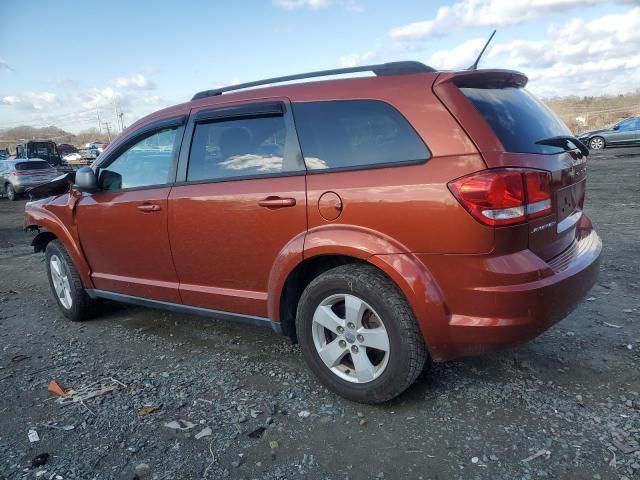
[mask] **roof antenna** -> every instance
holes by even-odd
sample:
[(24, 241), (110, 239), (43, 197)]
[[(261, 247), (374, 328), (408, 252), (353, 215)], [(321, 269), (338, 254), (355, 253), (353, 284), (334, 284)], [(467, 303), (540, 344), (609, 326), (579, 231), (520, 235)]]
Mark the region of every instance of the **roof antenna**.
[(477, 58), (473, 64), (467, 69), (469, 70), (477, 70), (478, 64), (481, 58), (496, 32), (495, 28), (493, 32), (480, 52)]

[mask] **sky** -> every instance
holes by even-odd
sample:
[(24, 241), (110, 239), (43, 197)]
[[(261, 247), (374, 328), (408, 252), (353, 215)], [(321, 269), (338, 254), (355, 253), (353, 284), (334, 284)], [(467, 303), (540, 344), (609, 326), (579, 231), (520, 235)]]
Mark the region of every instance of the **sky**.
[(106, 2), (83, 0), (0, 0), (0, 130), (23, 124), (38, 127), (53, 125), (74, 132), (98, 126), (98, 118), (117, 130), (116, 111), (122, 111), (125, 125), (155, 110), (189, 100), (196, 91), (247, 81), (314, 70), (401, 60), (418, 60), (439, 69), (468, 68), (494, 28), (498, 31), (479, 68), (510, 68), (524, 72), (531, 79), (527, 88), (540, 97), (629, 93), (640, 88), (640, 0), (460, 0), (456, 1), (310, 0), (217, 0), (180, 2), (160, 0), (149, 2), (110, 0)]

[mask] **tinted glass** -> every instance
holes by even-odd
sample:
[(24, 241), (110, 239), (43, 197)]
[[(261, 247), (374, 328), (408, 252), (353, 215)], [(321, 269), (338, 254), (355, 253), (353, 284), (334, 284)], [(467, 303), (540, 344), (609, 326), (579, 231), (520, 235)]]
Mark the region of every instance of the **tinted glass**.
[(284, 116), (233, 120), (196, 124), (190, 152), (187, 180), (192, 181), (212, 180), (254, 175), (275, 174), (282, 172), (285, 154), (286, 132)]
[(141, 140), (121, 154), (111, 163), (100, 170), (100, 183), (103, 190), (114, 191), (122, 189), (164, 184), (168, 183), (173, 157), (173, 152), (177, 129), (173, 128), (159, 131)]
[(634, 118), (630, 118), (623, 121), (618, 124), (618, 130), (621, 131), (632, 131), (638, 129), (638, 121)]
[(46, 162), (42, 161), (30, 161), (26, 162), (15, 163), (16, 170), (24, 171), (31, 170), (39, 170), (48, 169), (52, 168), (51, 165)]
[(424, 143), (403, 116), (391, 106), (381, 101), (356, 100), (352, 101), (337, 101), (298, 103), (293, 106), (297, 129), (307, 169), (350, 168), (364, 166), (384, 165), (402, 162), (421, 161), (430, 158), (430, 153)]
[(484, 89), (480, 88), (461, 88), (462, 92), (469, 98), (496, 134), (506, 151), (511, 152), (534, 153), (558, 153), (564, 151), (560, 147), (537, 145), (537, 141), (556, 136), (572, 136), (571, 132), (561, 120), (549, 109), (524, 89), (518, 88)]

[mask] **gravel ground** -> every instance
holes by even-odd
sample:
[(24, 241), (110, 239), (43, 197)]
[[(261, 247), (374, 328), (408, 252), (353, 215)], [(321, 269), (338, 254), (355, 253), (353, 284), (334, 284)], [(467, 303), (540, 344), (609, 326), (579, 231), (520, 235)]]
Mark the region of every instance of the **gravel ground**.
[[(435, 365), (407, 392), (391, 403), (374, 407), (351, 403), (326, 391), (308, 372), (297, 346), (267, 330), (158, 311), (106, 303), (99, 319), (79, 324), (68, 323), (57, 310), (44, 273), (43, 255), (31, 253), (29, 236), (21, 231), (24, 202), (0, 202), (0, 477), (58, 479), (306, 478), (317, 479), (431, 478), (527, 479), (532, 478), (611, 479), (640, 478), (640, 279), (640, 151), (624, 149), (591, 155), (586, 208), (604, 241), (604, 255), (598, 284), (572, 315), (533, 342), (505, 352)], [(46, 387), (54, 377), (63, 388), (111, 386), (113, 390), (78, 404), (60, 405)], [(164, 424), (180, 419), (187, 430), (172, 429)], [(29, 429), (38, 432), (39, 442), (29, 442)]]

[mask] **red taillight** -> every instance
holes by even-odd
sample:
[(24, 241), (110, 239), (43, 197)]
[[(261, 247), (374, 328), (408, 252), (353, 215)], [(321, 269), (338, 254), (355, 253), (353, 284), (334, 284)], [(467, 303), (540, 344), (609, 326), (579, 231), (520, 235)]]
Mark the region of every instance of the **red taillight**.
[(542, 216), (551, 212), (551, 178), (549, 172), (521, 169), (498, 169), (483, 171), (454, 181), (449, 184), (450, 189), (463, 206), (477, 219), (486, 225), (495, 226), (509, 225), (522, 222), (528, 219)]

